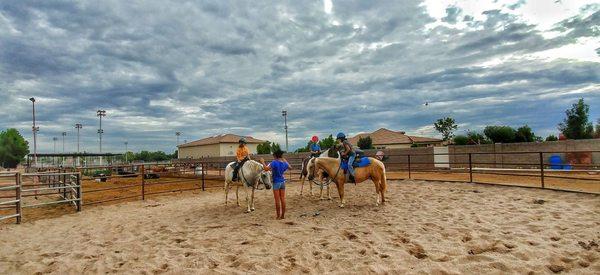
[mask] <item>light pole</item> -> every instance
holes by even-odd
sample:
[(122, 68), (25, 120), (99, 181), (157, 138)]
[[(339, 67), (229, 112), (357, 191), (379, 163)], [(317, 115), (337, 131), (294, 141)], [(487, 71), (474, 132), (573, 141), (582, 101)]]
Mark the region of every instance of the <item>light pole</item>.
[(102, 127), (102, 117), (106, 116), (106, 111), (104, 110), (97, 110), (97, 115), (99, 118), (99, 127), (98, 131), (99, 137), (99, 152), (102, 153), (102, 136), (103, 132)]
[(33, 134), (34, 152), (34, 166), (37, 166), (37, 132), (39, 131), (39, 127), (36, 127), (35, 112), (35, 99), (36, 98), (32, 97), (29, 99), (32, 103), (32, 111), (33, 123), (32, 130)]
[[(99, 127), (98, 131), (99, 137), (99, 152), (102, 153), (102, 136), (103, 132), (102, 127), (102, 117), (106, 116), (106, 111), (104, 110), (97, 110), (97, 115), (99, 118)], [(102, 156), (100, 156), (100, 165), (102, 165)]]
[(77, 130), (77, 152), (79, 155), (80, 151), (80, 129), (82, 129), (82, 124), (78, 123), (74, 125)]
[(64, 158), (65, 151), (65, 138), (67, 134), (66, 132), (62, 132), (62, 150), (63, 156), (61, 158), (61, 165), (65, 166), (64, 165), (65, 156)]
[(177, 147), (177, 158), (179, 158), (179, 152), (178, 148), (179, 142), (179, 138), (182, 133), (180, 132), (176, 132), (175, 134), (177, 139), (176, 146), (177, 144), (176, 149)]
[(126, 141), (124, 142), (125, 148), (125, 162), (128, 163), (128, 155), (127, 157), (128, 153), (128, 141)]
[(82, 125), (81, 123), (77, 123), (76, 122), (75, 127), (77, 130), (77, 154), (78, 154), (76, 162), (79, 167), (80, 164), (80, 159), (79, 155), (80, 151), (80, 129), (82, 129)]
[[(58, 139), (57, 137), (53, 137), (54, 149), (54, 154), (56, 154), (56, 143)], [(53, 166), (55, 163), (55, 158), (57, 157), (53, 156), (52, 158), (53, 162)]]
[(284, 126), (285, 132), (286, 148), (286, 152), (288, 152), (288, 134), (287, 117), (287, 112), (286, 110), (282, 110), (282, 115), (284, 118)]
[(66, 132), (62, 132), (62, 152), (64, 155), (65, 151), (65, 138), (67, 134)]

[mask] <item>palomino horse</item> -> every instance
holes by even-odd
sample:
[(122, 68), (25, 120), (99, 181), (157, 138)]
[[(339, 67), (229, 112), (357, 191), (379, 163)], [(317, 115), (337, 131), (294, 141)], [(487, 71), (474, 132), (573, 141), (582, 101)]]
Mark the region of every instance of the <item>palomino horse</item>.
[[(258, 189), (259, 184), (263, 184), (266, 189), (271, 189), (272, 184), (271, 182), (272, 176), (270, 171), (265, 171), (263, 164), (253, 160), (247, 160), (239, 170), (238, 178), (240, 179), (241, 185), (243, 185), (246, 197), (247, 208), (246, 213), (248, 213), (255, 210), (254, 205), (254, 193), (256, 189)], [(235, 162), (230, 162), (225, 169), (225, 204), (227, 204), (230, 185), (235, 184), (232, 180)], [(239, 199), (238, 192), (240, 184), (236, 184), (236, 201), (239, 207)], [(251, 192), (251, 196), (249, 200), (249, 192)]]
[[(302, 167), (300, 175), (301, 183), (301, 191), (300, 195), (303, 196), (303, 189), (305, 181), (307, 178), (310, 170), (314, 162), (315, 157), (308, 157), (302, 160)], [(323, 196), (323, 189), (324, 185), (328, 186), (327, 187), (327, 193), (328, 199), (331, 199), (330, 192), (330, 187), (328, 184), (323, 184), (323, 180), (328, 177), (324, 171), (320, 170), (317, 173), (319, 181), (318, 186), (319, 184), (320, 190), (320, 199), (324, 199)], [(320, 153), (320, 157), (326, 157), (330, 155), (330, 150), (328, 149)], [(310, 196), (313, 196), (312, 185), (313, 181), (316, 185), (317, 183), (312, 179), (309, 183)]]
[[(385, 167), (382, 162), (374, 158), (369, 158), (371, 164), (365, 167), (354, 168), (355, 174), (355, 182), (358, 183), (371, 179), (375, 185), (376, 197), (376, 205), (385, 203), (385, 198), (384, 194), (387, 188), (387, 181), (385, 173)], [(340, 207), (345, 207), (344, 190), (344, 185), (346, 182), (346, 177), (342, 168), (341, 167), (341, 157), (336, 158), (324, 157), (319, 157), (314, 159), (314, 165), (310, 171), (309, 180), (313, 179), (317, 170), (320, 169), (324, 170), (329, 176), (332, 181), (335, 182), (337, 187), (340, 198)]]

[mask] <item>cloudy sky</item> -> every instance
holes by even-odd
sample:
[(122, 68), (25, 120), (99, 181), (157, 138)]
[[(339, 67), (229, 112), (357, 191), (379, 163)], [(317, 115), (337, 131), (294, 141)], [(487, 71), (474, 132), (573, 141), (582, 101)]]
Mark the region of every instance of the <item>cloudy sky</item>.
[(459, 131), (476, 130), (491, 124), (518, 126), (528, 123), (539, 136), (554, 133), (566, 109), (581, 96), (590, 104), (592, 119), (600, 118), (600, 4), (595, 1), (562, 0), (479, 0), (457, 1), (436, 0), (352, 1), (186, 1), (180, 0), (134, 1), (55, 1), (3, 0), (0, 4), (0, 129), (15, 127), (31, 140), (31, 96), (36, 98), (40, 151), (52, 152), (52, 138), (66, 130), (67, 151), (75, 150), (74, 123), (82, 123), (82, 148), (88, 151), (98, 151), (96, 109), (106, 109), (107, 115), (103, 121), (105, 151), (123, 151), (126, 139), (133, 150), (174, 150), (176, 130), (184, 133), (180, 139), (189, 141), (220, 133), (238, 133), (284, 143), (282, 108), (289, 111), (290, 147), (295, 148), (313, 134), (323, 135), (344, 131), (351, 134), (386, 127), (418, 135), (433, 135), (432, 122), (443, 116), (453, 116), (460, 125)]

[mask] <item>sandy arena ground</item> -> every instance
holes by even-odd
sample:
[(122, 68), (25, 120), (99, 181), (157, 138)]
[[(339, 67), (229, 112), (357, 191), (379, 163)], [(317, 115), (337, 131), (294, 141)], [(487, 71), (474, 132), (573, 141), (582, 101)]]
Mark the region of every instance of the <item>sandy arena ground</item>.
[(22, 224), (0, 226), (0, 274), (77, 273), (270, 273), (422, 273), (445, 274), (466, 273), (519, 274), (563, 272), (582, 274), (600, 274), (600, 197), (596, 195), (561, 192), (546, 190), (468, 184), (413, 181), (399, 181), (389, 183), (388, 204), (380, 207), (374, 206), (374, 193), (372, 183), (347, 187), (348, 203), (345, 209), (337, 208), (337, 201), (320, 201), (315, 198), (300, 197), (298, 184), (289, 185), (287, 220), (274, 220), (273, 198), (270, 192), (260, 191), (257, 195), (257, 211), (248, 215), (231, 200), (228, 206), (223, 205), (223, 192), (215, 189), (199, 194), (189, 192), (174, 196), (158, 196), (149, 200), (86, 208), (81, 212)]

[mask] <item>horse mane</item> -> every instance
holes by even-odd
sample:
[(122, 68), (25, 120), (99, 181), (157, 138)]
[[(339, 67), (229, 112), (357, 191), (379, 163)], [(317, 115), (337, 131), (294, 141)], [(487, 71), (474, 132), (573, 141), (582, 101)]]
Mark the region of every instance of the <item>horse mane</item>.
[(258, 170), (259, 169), (255, 169), (258, 167), (261, 171), (265, 169), (264, 168), (263, 164), (262, 164), (257, 161), (253, 160), (249, 160), (248, 163), (249, 164), (250, 164), (252, 169), (254, 170)]

